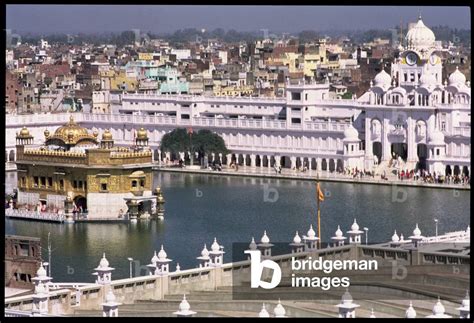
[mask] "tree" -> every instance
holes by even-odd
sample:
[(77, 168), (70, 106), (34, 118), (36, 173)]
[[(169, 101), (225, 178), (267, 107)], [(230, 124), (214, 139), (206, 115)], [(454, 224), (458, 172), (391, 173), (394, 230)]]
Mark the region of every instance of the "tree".
[(192, 153), (198, 152), (200, 159), (211, 153), (217, 154), (221, 153), (224, 155), (229, 152), (222, 137), (212, 131), (204, 129), (190, 135), (185, 128), (177, 128), (163, 136), (160, 149), (164, 152), (170, 152), (176, 154), (180, 152), (186, 152), (190, 151)]

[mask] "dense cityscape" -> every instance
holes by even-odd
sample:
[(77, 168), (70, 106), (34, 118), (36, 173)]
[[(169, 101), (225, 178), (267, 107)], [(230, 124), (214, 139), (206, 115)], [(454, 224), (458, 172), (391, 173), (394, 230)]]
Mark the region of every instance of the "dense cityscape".
[[(242, 32), (232, 29), (180, 28), (167, 34), (136, 29), (110, 33), (32, 33), (7, 29), (6, 67), (5, 214), (5, 316), (115, 316), (119, 316), (328, 317), (398, 317), (469, 318), (471, 93), (471, 30), (442, 25), (434, 26), (421, 14), (414, 14), (390, 29), (274, 32), (268, 29)], [(309, 291), (290, 289), (291, 261), (317, 258), (329, 262), (341, 259), (376, 262), (376, 273), (346, 273), (349, 287)], [(265, 294), (250, 288), (250, 268), (255, 261), (242, 250), (256, 251), (280, 269), (281, 285)], [(410, 272), (403, 282), (393, 276), (394, 262)], [(261, 272), (262, 277), (273, 281), (275, 275)], [(456, 279), (449, 275), (452, 266), (457, 266)], [(296, 220), (287, 214), (301, 214)]]

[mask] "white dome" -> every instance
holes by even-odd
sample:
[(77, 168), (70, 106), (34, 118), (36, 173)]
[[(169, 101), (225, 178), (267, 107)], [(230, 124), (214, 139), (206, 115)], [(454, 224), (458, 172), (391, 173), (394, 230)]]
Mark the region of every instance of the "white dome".
[(449, 85), (464, 85), (466, 82), (466, 78), (464, 74), (459, 71), (458, 67), (456, 67), (456, 70), (452, 73), (450, 74), (449, 79)]
[(251, 243), (249, 245), (250, 250), (255, 250), (257, 249), (257, 245), (254, 239), (254, 237), (252, 237)]
[(301, 243), (301, 239), (298, 233), (298, 231), (296, 231), (296, 235), (294, 236), (293, 243), (296, 243), (297, 244)]
[(108, 303), (115, 302), (116, 298), (113, 292), (111, 291), (113, 290), (109, 290), (109, 291), (106, 296), (106, 303)]
[(395, 229), (394, 235), (392, 237), (392, 242), (399, 242), (400, 240), (399, 235), (398, 237), (397, 233)]
[(359, 135), (358, 131), (354, 128), (352, 124), (344, 130), (344, 140), (359, 140)]
[(151, 259), (151, 263), (154, 264), (158, 261), (158, 259), (157, 254), (155, 249), (154, 254), (154, 255)]
[(261, 239), (261, 243), (263, 244), (267, 244), (271, 241), (270, 240), (266, 233), (266, 229), (264, 232), (264, 234)]
[(370, 318), (376, 318), (376, 316), (375, 316), (373, 308), (372, 307), (371, 312)]
[(426, 50), (435, 46), (435, 36), (432, 30), (425, 26), (420, 16), (417, 23), (414, 27), (409, 30), (406, 36), (407, 48), (415, 50)]
[(445, 310), (445, 308), (440, 301), (439, 297), (438, 296), (438, 300), (436, 304), (434, 305), (433, 310), (433, 314), (435, 315), (439, 315), (444, 314)]
[(428, 142), (430, 144), (434, 144), (438, 145), (439, 144), (444, 145), (445, 143), (444, 139), (444, 135), (441, 131), (437, 130), (435, 130), (430, 134)]
[(206, 246), (206, 245), (205, 243), (204, 247), (201, 252), (201, 256), (206, 258), (207, 257), (209, 256), (209, 252)]
[(165, 260), (167, 258), (167, 254), (163, 248), (163, 245), (161, 245), (161, 249), (158, 254), (159, 261), (160, 260)]
[(215, 237), (213, 244), (211, 246), (211, 250), (214, 252), (218, 252), (220, 249), (220, 247), (218, 243), (217, 242), (216, 238)]
[(46, 293), (46, 289), (44, 284), (41, 281), (39, 284), (35, 286), (35, 293), (38, 294)]
[(265, 303), (263, 303), (261, 311), (259, 313), (259, 317), (262, 318), (266, 318), (270, 317), (270, 316), (267, 310), (266, 311)]
[(274, 315), (277, 317), (281, 317), (285, 316), (286, 312), (286, 311), (282, 305), (280, 299), (279, 300), (277, 305), (274, 309)]
[(353, 302), (353, 299), (351, 295), (347, 289), (346, 290), (346, 291), (342, 296), (341, 300), (343, 304), (349, 304)]
[(41, 278), (47, 276), (45, 268), (44, 268), (42, 263), (41, 263), (39, 268), (36, 273), (37, 276)]
[(416, 224), (416, 227), (413, 232), (413, 236), (417, 236), (417, 237), (421, 235), (421, 231), (418, 226), (418, 224)]
[(343, 235), (342, 231), (341, 230), (339, 225), (335, 233), (336, 238), (337, 237), (342, 237)]
[(105, 256), (105, 253), (103, 253), (103, 256), (101, 260), (100, 259), (99, 267), (102, 268), (107, 268), (109, 267), (109, 263)]
[(314, 232), (313, 228), (311, 223), (310, 228), (307, 233), (307, 236), (310, 238), (315, 238), (315, 230)]
[(190, 309), (190, 305), (186, 299), (185, 293), (183, 296), (183, 299), (179, 305), (179, 311), (189, 311)]
[(420, 78), (420, 86), (425, 86), (423, 87), (431, 86), (435, 86), (437, 85), (437, 81), (435, 76), (433, 74), (427, 73), (425, 72)]
[(352, 224), (351, 229), (353, 231), (359, 231), (359, 226), (356, 221), (356, 219), (354, 219), (354, 223)]
[(410, 303), (409, 307), (406, 311), (405, 318), (416, 318), (416, 312), (412, 305), (412, 304), (411, 300)]
[(386, 86), (390, 86), (391, 84), (392, 79), (390, 75), (384, 70), (382, 68), (382, 71), (377, 74), (374, 79), (374, 82), (376, 86), (380, 86), (381, 87)]

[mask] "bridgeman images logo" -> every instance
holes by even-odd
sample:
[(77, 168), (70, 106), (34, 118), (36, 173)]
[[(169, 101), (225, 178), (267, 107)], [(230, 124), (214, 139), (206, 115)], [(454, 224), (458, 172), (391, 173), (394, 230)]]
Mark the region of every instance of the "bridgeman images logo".
[[(268, 259), (261, 261), (261, 250), (246, 250), (245, 253), (250, 254), (251, 260), (251, 288), (257, 288), (261, 287), (264, 289), (272, 289), (278, 286), (281, 281), (282, 272), (280, 267), (277, 263), (273, 261)], [(268, 269), (273, 270), (272, 274), (272, 278), (270, 282), (268, 282), (261, 280), (262, 275), (264, 268)]]

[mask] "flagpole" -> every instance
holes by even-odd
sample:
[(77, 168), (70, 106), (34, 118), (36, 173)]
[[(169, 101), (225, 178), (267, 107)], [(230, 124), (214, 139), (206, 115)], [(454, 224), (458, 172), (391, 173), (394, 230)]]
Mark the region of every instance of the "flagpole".
[[(319, 192), (317, 192), (317, 211), (318, 229), (319, 246), (319, 250), (321, 247), (321, 238), (320, 221), (320, 205)], [(319, 182), (317, 182), (317, 190), (319, 186)]]

